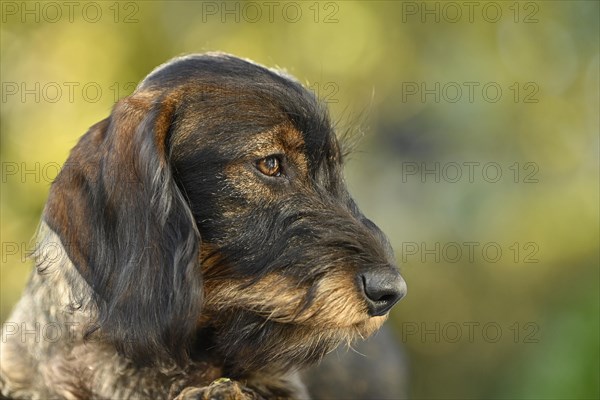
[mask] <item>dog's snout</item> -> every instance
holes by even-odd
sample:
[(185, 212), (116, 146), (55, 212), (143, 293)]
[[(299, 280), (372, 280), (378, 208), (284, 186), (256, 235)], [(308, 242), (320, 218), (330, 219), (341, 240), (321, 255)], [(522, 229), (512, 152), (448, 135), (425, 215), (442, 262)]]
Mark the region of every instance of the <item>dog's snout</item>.
[(406, 283), (397, 270), (393, 267), (388, 267), (384, 268), (379, 268), (360, 273), (359, 279), (362, 291), (368, 307), (369, 316), (380, 316), (386, 314), (392, 307), (397, 302), (404, 297), (407, 291)]

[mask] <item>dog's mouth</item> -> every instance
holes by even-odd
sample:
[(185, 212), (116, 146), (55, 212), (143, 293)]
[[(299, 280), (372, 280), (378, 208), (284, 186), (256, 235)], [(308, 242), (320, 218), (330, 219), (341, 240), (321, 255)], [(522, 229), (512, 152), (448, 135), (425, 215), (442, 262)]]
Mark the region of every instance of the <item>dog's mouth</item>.
[(250, 281), (210, 276), (205, 280), (203, 312), (199, 327), (210, 327), (215, 333), (215, 348), (225, 359), (230, 360), (232, 373), (242, 374), (253, 371), (297, 368), (315, 363), (339, 346), (345, 344), (351, 347), (354, 342), (369, 337), (381, 327), (389, 315), (372, 316), (351, 275), (340, 272), (304, 284), (290, 277), (275, 273)]
[(286, 370), (314, 364), (342, 344), (351, 348), (354, 342), (367, 338), (381, 327), (388, 316), (371, 317), (351, 324), (313, 325), (306, 323), (280, 322), (264, 314), (245, 309), (220, 310), (218, 315), (212, 314), (206, 322), (215, 332), (214, 349), (220, 352), (225, 359), (231, 362), (226, 366), (235, 374), (243, 375), (248, 372)]
[(341, 274), (321, 279), (312, 285), (300, 285), (294, 282), (289, 277), (273, 274), (262, 278), (257, 282), (235, 281), (226, 279), (206, 281), (204, 308), (219, 320), (219, 315), (241, 310), (250, 313), (267, 322), (307, 327), (311, 327), (316, 330), (331, 329), (356, 333), (360, 336), (368, 336), (380, 327), (387, 318), (387, 314), (376, 316), (370, 315), (367, 305), (361, 297), (352, 281)]
[(344, 313), (336, 313), (335, 310), (329, 311), (320, 309), (313, 313), (293, 312), (295, 313), (285, 314), (281, 311), (267, 311), (247, 308), (243, 310), (261, 318), (266, 322), (271, 322), (293, 326), (313, 327), (318, 331), (319, 329), (338, 330), (351, 334), (355, 334), (364, 339), (379, 329), (388, 318), (388, 314), (373, 317), (369, 316), (365, 312), (361, 320), (351, 312), (347, 320)]

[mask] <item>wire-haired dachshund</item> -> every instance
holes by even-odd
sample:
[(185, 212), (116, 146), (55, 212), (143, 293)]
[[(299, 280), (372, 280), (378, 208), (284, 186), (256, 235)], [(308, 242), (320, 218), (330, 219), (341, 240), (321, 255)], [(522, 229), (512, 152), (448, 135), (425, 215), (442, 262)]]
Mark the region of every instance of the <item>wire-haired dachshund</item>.
[(132, 95), (117, 102), (110, 116), (91, 127), (76, 145), (53, 184), (42, 216), (34, 257), (37, 266), (19, 303), (4, 325), (0, 379), (3, 397), (43, 399), (212, 398), (234, 399), (307, 398), (308, 394), (295, 372), (318, 361), (339, 345), (372, 335), (383, 324), (391, 307), (404, 295), (407, 287), (397, 270), (390, 245), (379, 228), (362, 214), (346, 189), (342, 175), (343, 152), (325, 108), (312, 93), (287, 74), (228, 55), (211, 53), (177, 58), (161, 66), (143, 80)]

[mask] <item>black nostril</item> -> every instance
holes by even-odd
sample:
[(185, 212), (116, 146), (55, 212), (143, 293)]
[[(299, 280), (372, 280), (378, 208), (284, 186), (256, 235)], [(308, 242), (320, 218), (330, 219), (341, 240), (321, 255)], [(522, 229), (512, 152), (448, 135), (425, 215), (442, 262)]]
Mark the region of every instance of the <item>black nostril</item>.
[(407, 290), (405, 281), (394, 267), (391, 266), (383, 268), (379, 268), (364, 272), (360, 275), (364, 297), (367, 303), (369, 314), (372, 316), (378, 316), (386, 314), (392, 307), (397, 302), (405, 295)]

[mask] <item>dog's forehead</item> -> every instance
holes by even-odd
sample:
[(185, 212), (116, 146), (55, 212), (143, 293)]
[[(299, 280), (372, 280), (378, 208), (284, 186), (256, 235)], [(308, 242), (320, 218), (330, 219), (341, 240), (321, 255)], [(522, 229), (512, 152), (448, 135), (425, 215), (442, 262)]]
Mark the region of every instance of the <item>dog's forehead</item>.
[(317, 167), (323, 159), (339, 152), (327, 110), (312, 93), (291, 77), (279, 71), (272, 70), (249, 61), (223, 54), (203, 54), (182, 57), (157, 68), (139, 85), (137, 91), (156, 89), (171, 91), (184, 86), (185, 90), (180, 90), (186, 116), (181, 131), (194, 132), (198, 143), (208, 140), (222, 147), (241, 148), (239, 144), (245, 142), (263, 143), (267, 140), (276, 140), (285, 147), (303, 151), (306, 155), (310, 166)]

